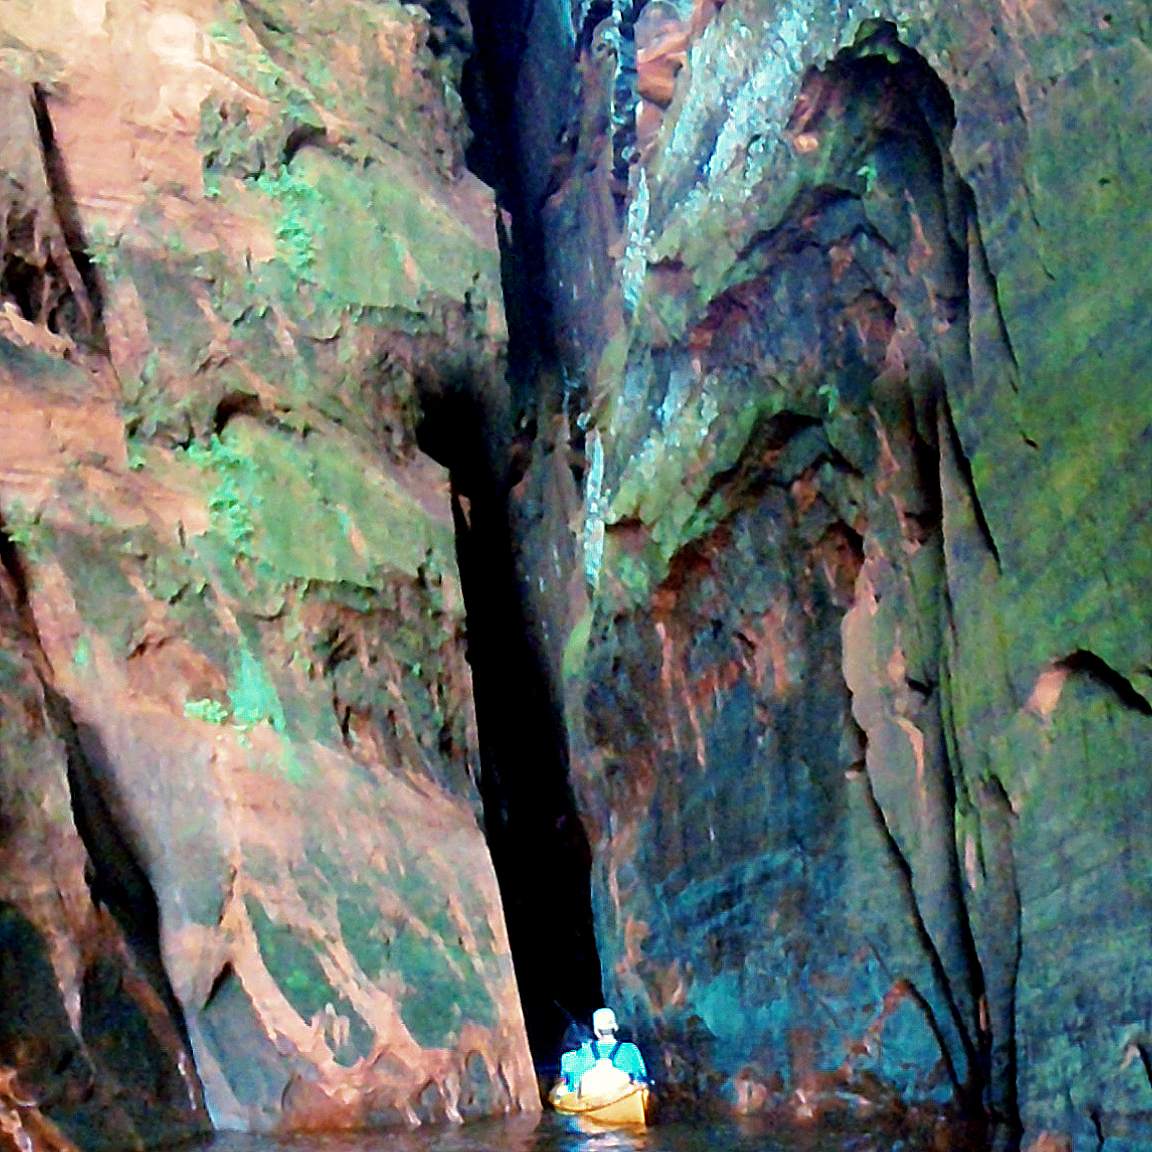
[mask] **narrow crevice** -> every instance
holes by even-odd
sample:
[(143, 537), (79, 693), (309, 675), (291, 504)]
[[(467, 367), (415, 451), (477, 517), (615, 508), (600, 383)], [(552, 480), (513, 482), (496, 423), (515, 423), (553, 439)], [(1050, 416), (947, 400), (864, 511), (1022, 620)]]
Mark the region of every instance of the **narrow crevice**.
[[(979, 1023), (981, 1090), (985, 1114), (995, 1130), (994, 1149), (1016, 1149), (1022, 1129), (1017, 1086), (1016, 992), (1021, 954), (1020, 895), (1013, 842), (1015, 817), (1009, 796), (997, 777), (968, 781), (962, 767), (961, 743), (953, 708), (945, 704), (941, 716), (944, 727), (943, 755), (950, 768), (954, 810), (978, 813), (980, 833), (980, 865), (985, 879), (978, 890), (970, 885), (961, 893), (972, 954), (971, 962), (980, 980), (983, 1005)], [(955, 610), (948, 584), (944, 584), (942, 609), (947, 628), (955, 634)], [(948, 701), (947, 681), (953, 672), (945, 655), (941, 670), (943, 700)], [(951, 430), (953, 452), (959, 451), (950, 419), (942, 423), (942, 435)], [(972, 931), (974, 913), (984, 926), (978, 942)]]
[(471, 667), (479, 737), (481, 770), (479, 781), (485, 833), (500, 888), (531, 1050), (538, 1067), (549, 1070), (555, 1065), (570, 1015), (584, 1018), (599, 1004), (600, 973), (592, 925), (590, 894), (591, 854), (568, 779), (567, 740), (563, 715), (544, 653), (539, 622), (528, 610), (519, 581), (509, 506), (510, 474), (506, 460), (492, 459), (493, 445), (501, 442), (480, 390), (455, 389), (424, 400), (418, 432), (421, 448), (450, 469), (458, 561), (467, 615), (467, 654)]
[(90, 343), (95, 351), (107, 354), (108, 344), (103, 322), (103, 291), (97, 271), (88, 253), (89, 246), (82, 227), (79, 210), (62, 155), (57, 144), (49, 110), (47, 92), (40, 84), (32, 86), (31, 102), (39, 139), (45, 177), (67, 251), (61, 261), (66, 264), (70, 260), (76, 272), (70, 274), (66, 267), (60, 270), (70, 289), (61, 305), (68, 303), (78, 314), (56, 319), (57, 330), (63, 329), (76, 338)]
[[(987, 1003), (988, 989), (973, 928), (972, 912), (962, 878), (955, 829), (958, 796), (955, 773), (950, 766), (943, 718), (936, 711), (940, 722), (937, 731), (937, 760), (941, 767), (943, 793), (943, 826), (948, 830), (941, 837), (942, 847), (947, 856), (949, 881), (945, 890), (957, 912), (955, 928), (959, 937), (956, 943), (962, 959), (964, 980), (971, 1002), (970, 1031), (965, 1027), (962, 1034), (969, 1057), (976, 1060), (968, 1082), (974, 1108), (978, 1107), (977, 1101), (987, 1106), (990, 1089), (988, 1035), (982, 1024), (979, 1005)], [(946, 985), (950, 1001), (956, 1005), (959, 1018), (963, 1018), (959, 997), (954, 990), (955, 984), (951, 979)]]
[(946, 1039), (931, 1005), (915, 984), (906, 978), (896, 976), (891, 970), (880, 951), (873, 942), (868, 942), (877, 963), (894, 987), (898, 989), (914, 1002), (923, 1014), (930, 1030), (942, 1054), (942, 1059), (951, 1084), (958, 1098), (963, 1092)]
[(19, 550), (11, 537), (11, 528), (0, 513), (0, 568), (10, 585), (11, 609), (20, 620), (22, 632), (28, 632), (31, 625), (28, 603), (28, 577)]
[(508, 420), (513, 431), (530, 440), (534, 432), (538, 407), (549, 400), (539, 394), (540, 381), (547, 378), (544, 365), (553, 360), (544, 239), (532, 176), (541, 161), (521, 137), (520, 76), (530, 28), (540, 0), (505, 0), (497, 4), (468, 0), (476, 50), (465, 68), (463, 96), (474, 138), (465, 155), (470, 168), (495, 190), (497, 202), (506, 214), (499, 223), (503, 296), (509, 334), (508, 355), (512, 409)]
[(990, 1036), (989, 1065), (987, 1070), (989, 1109), (993, 1121), (1019, 1128), (1017, 1091), (1016, 990), (1021, 953), (1020, 900), (1013, 845), (1013, 814), (1009, 798), (1000, 781), (993, 777), (980, 783), (977, 790), (982, 833), (982, 852), (985, 878), (984, 905), (986, 917), (991, 927), (985, 935), (982, 963), (987, 1000)]
[(953, 418), (950, 406), (945, 398), (942, 404), (944, 423), (951, 442), (953, 458), (969, 496), (975, 521), (982, 538), (994, 560), (998, 574), (1003, 571), (1000, 553), (980, 501), (971, 468), (971, 464), (965, 452)]
[(535, 115), (523, 106), (522, 66), (571, 79), (570, 47), (558, 42), (528, 66), (525, 53), (541, 50), (538, 21), (559, 21), (563, 9), (545, 0), (470, 1), (475, 52), (464, 68), (463, 94), (473, 136), (466, 158), (471, 169), (494, 188), (502, 212), (498, 223), (505, 311), (509, 334), (507, 369), (503, 380), (461, 377), (419, 382), (418, 446), (449, 469), (479, 738), (484, 829), (499, 883), (532, 1054), (542, 1072), (554, 1069), (572, 1018), (585, 1019), (601, 1001), (600, 971), (591, 910), (591, 851), (569, 779), (568, 744), (561, 692), (548, 657), (547, 624), (529, 602), (519, 490), (531, 483), (537, 433), (543, 433), (563, 400), (549, 310), (543, 233), (539, 214), (548, 166), (551, 124), (568, 95)]
[[(975, 1044), (968, 1032), (959, 1007), (952, 992), (946, 970), (921, 914), (915, 894), (912, 869), (890, 829), (886, 818), (873, 789), (871, 779), (865, 770), (866, 794), (876, 826), (884, 840), (901, 882), (901, 888), (909, 916), (931, 969), (935, 983), (946, 1000), (953, 1026), (963, 1048), (970, 1072), (966, 1083), (961, 1083), (956, 1073), (951, 1054), (946, 1045), (942, 1046), (942, 1055), (948, 1064), (950, 1075), (959, 1095), (961, 1105), (968, 1114), (978, 1114), (982, 1085), (973, 1082), (974, 1074), (981, 1064)], [(939, 1031), (938, 1026), (933, 1018), (933, 1031)]]
[(1088, 1108), (1087, 1114), (1097, 1141), (1097, 1148), (1102, 1149), (1105, 1142), (1105, 1134), (1103, 1130), (1102, 1119), (1100, 1110), (1098, 1106), (1094, 1104)]
[(163, 964), (160, 937), (160, 914), (158, 901), (146, 870), (128, 836), (122, 831), (123, 817), (114, 813), (115, 799), (107, 795), (111, 784), (107, 753), (97, 732), (89, 726), (75, 722), (69, 702), (48, 683), (42, 684), (46, 709), (54, 729), (65, 746), (68, 784), (74, 821), (89, 858), (86, 878), (94, 904), (107, 908), (121, 929), (139, 965), (175, 1023), (183, 1046), (191, 1051), (182, 1009), (173, 991)]

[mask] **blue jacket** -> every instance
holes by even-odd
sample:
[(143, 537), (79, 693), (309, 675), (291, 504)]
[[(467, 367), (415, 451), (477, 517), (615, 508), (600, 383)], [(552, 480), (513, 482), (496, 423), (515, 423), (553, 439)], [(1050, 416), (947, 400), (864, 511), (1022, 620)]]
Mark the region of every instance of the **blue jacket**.
[(611, 1040), (592, 1040), (584, 1042), (579, 1049), (563, 1053), (561, 1057), (560, 1071), (566, 1082), (569, 1091), (576, 1091), (582, 1076), (601, 1058), (609, 1058), (614, 1066), (628, 1073), (633, 1081), (647, 1083), (646, 1065), (638, 1048), (634, 1043)]

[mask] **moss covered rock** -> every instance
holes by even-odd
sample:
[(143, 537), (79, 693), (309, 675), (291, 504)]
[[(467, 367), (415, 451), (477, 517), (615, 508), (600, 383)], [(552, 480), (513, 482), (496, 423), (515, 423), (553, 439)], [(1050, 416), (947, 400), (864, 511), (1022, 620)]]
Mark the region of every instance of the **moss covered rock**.
[[(276, 3), (221, 3), (199, 10), (131, 3), (82, 19), (65, 3), (5, 14), (4, 98), (13, 115), (0, 151), (8, 218), (25, 220), (39, 245), (8, 234), (0, 293), (0, 402), (7, 416), (0, 458), (0, 549), (16, 641), (6, 646), (3, 727), (0, 788), (24, 790), (25, 760), (52, 775), (75, 861), (41, 860), (36, 875), (4, 871), (4, 923), (27, 967), (25, 994), (52, 1016), (52, 1043), (84, 1049), (96, 1088), (91, 1107), (59, 1094), (44, 1112), (86, 1147), (166, 1142), (215, 1126), (292, 1131), (538, 1108), (496, 881), (477, 820), (476, 741), (446, 472), (416, 449), (422, 390), (465, 376), (481, 389), (499, 381), (505, 336), (492, 193), (462, 168), (468, 135), (457, 85), (472, 44), (464, 5)], [(0, 1061), (32, 1088), (48, 1064), (19, 1050), (20, 1019), (0, 1023)], [(40, 875), (77, 906), (66, 923), (27, 903)], [(101, 1105), (154, 1064), (156, 1091), (139, 1105)], [(22, 861), (31, 849), (5, 820), (0, 851)], [(39, 714), (46, 760), (18, 736)], [(138, 963), (147, 987), (117, 976)]]
[[(783, 7), (731, 1), (664, 15), (685, 54), (658, 106), (640, 103), (623, 206), (607, 216), (583, 208), (611, 185), (589, 137), (544, 218), (559, 251), (554, 297), (569, 372), (586, 394), (584, 522), (578, 525), (588, 596), (566, 619), (563, 672), (580, 793), (598, 840), (594, 889), (602, 962), (612, 989), (686, 1097), (709, 1090), (742, 1110), (770, 1109), (806, 1120), (819, 1109), (870, 1115), (916, 1101), (1082, 1139), (1146, 1137), (1147, 1113), (1137, 1099), (1144, 1013), (1134, 932), (1148, 921), (1139, 878), (1117, 871), (1125, 854), (1147, 859), (1145, 746), (1152, 709), (1147, 584), (1152, 573), (1147, 208), (1148, 21), (1139, 4), (1062, 16), (987, 4)], [(648, 84), (643, 56), (633, 74), (622, 56), (614, 84)], [(585, 59), (585, 100), (602, 94)]]

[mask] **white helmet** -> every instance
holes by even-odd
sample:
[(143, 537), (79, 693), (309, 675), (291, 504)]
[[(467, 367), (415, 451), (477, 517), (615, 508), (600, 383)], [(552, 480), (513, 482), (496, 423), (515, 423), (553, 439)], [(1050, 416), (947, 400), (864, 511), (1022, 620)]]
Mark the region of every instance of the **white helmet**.
[(617, 1029), (617, 1021), (613, 1010), (605, 1007), (596, 1010), (591, 1017), (594, 1033), (605, 1035), (615, 1033)]

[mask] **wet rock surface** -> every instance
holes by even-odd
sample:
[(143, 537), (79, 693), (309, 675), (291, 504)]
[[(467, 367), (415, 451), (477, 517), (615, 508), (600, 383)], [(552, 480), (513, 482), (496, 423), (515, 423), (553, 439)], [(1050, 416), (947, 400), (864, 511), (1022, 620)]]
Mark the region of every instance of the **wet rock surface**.
[(497, 884), (479, 822), (477, 742), (447, 472), (415, 447), (421, 400), (452, 386), (500, 396), (505, 337), (492, 194), (462, 166), (468, 134), (457, 89), (470, 35), (466, 10), (350, 2), (342, 5), (43, 5), (4, 12), (0, 340), (0, 559), (0, 1063), (18, 1095), (1, 1099), (18, 1148), (37, 1117), (84, 1148), (153, 1146), (223, 1127), (278, 1131), (450, 1120), (539, 1108)]
[[(1146, 1139), (1150, 1083), (1138, 1057), (1147, 1009), (1149, 899), (1145, 811), (1152, 712), (1146, 584), (1150, 571), (1148, 322), (1144, 203), (1149, 27), (1140, 6), (1070, 12), (1039, 5), (894, 6), (882, 12), (799, 4), (772, 10), (731, 0), (721, 5), (664, 5), (643, 24), (629, 6), (589, 7), (572, 162), (543, 208), (561, 350), (583, 413), (569, 432), (584, 449), (581, 545), (588, 594), (556, 609), (567, 622), (563, 669), (575, 781), (592, 831), (597, 932), (608, 996), (633, 1017), (670, 1096), (801, 1117), (952, 1106), (1033, 1138)], [(632, 151), (614, 144), (616, 87), (632, 78), (640, 96)], [(613, 82), (591, 81), (611, 40)], [(1111, 124), (1109, 143), (1087, 125), (1097, 115)]]
[[(457, 1120), (539, 1107), (502, 900), (522, 969), (547, 970), (549, 941), (563, 941), (554, 994), (538, 979), (527, 993), (538, 1046), (556, 1031), (551, 1000), (594, 997), (580, 874), (542, 862), (588, 860), (604, 996), (635, 1027), (668, 1116), (719, 1107), (771, 1135), (784, 1123), (894, 1126), (941, 1147), (986, 1129), (1036, 1149), (1152, 1141), (1149, 776), (1152, 747), (1152, 411), (1148, 228), (1152, 30), (1145, 5), (756, 3), (746, 0), (531, 5), (508, 36), (490, 11), (476, 22), (488, 69), (514, 72), (483, 113), (469, 14), (461, 3), (49, 3), (0, 12), (0, 203), (0, 958), (0, 1132), (15, 1148), (136, 1148), (224, 1127), (284, 1131)], [(485, 152), (470, 137), (461, 91), (478, 119), (517, 126)]]

